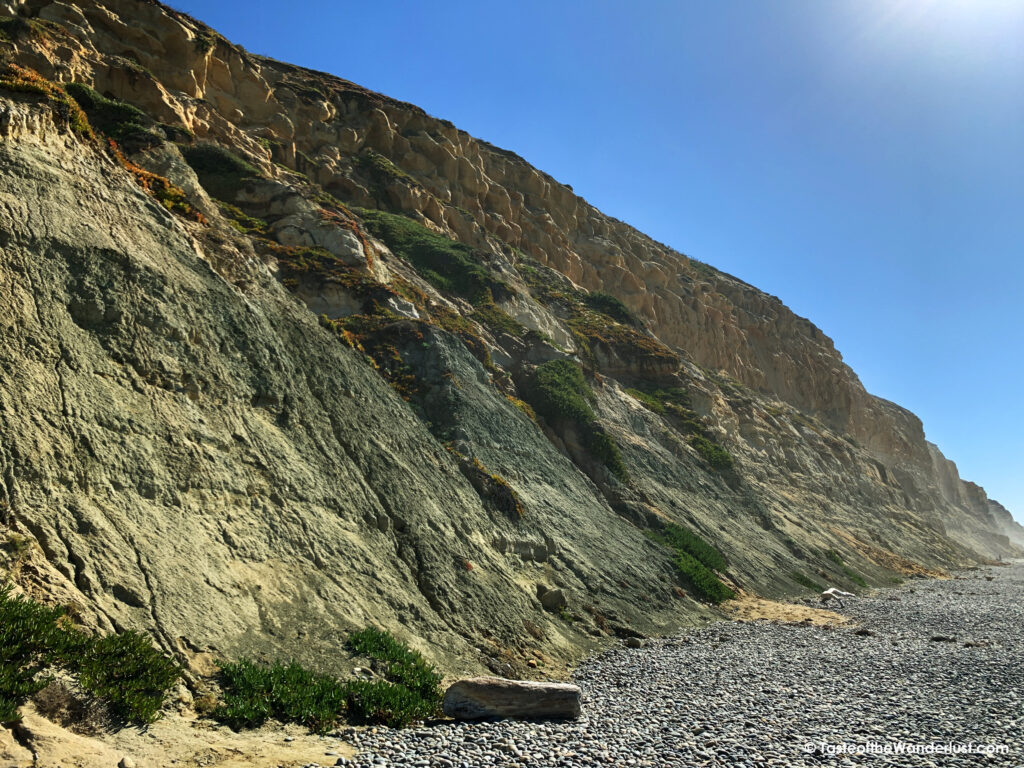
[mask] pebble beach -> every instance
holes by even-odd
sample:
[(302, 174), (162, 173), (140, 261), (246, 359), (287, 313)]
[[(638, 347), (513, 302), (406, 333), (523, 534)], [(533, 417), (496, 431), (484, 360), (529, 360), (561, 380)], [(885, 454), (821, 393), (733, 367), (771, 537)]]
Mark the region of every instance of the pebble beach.
[(628, 766), (841, 766), (870, 764), (876, 766), (1024, 766), (1024, 562), (961, 572), (946, 580), (912, 580), (898, 587), (847, 600), (838, 611), (853, 621), (834, 628), (763, 623), (722, 622), (674, 637), (649, 641), (641, 648), (617, 647), (590, 659), (572, 677), (583, 690), (583, 717), (572, 722), (521, 722), (439, 723), (403, 731), (353, 732), (347, 737), (359, 751), (349, 764), (365, 768), (440, 766), (444, 768)]

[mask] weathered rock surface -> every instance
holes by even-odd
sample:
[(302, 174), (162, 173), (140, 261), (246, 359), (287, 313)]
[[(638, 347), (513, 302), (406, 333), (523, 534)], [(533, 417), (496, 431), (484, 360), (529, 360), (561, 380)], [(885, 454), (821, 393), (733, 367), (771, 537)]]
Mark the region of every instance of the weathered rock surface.
[(574, 719), (581, 715), (581, 689), (575, 685), (563, 683), (549, 683), (530, 681), (517, 681), (494, 677), (477, 677), (457, 681), (448, 688), (443, 697), (443, 709), (445, 714), (458, 720), (471, 720), (489, 718), (536, 719), (548, 718), (557, 719)]
[[(679, 585), (669, 553), (645, 534), (666, 520), (689, 526), (725, 553), (733, 583), (768, 596), (800, 593), (794, 571), (849, 589), (854, 576), (874, 583), (1022, 553), (1024, 530), (930, 445), (916, 416), (867, 394), (824, 334), (769, 295), (669, 249), (603, 214), (521, 159), (406, 105), (336, 78), (250, 55), (199, 23), (152, 0), (10, 1), (0, 7), (35, 22), (0, 44), (3, 56), (56, 82), (79, 81), (146, 113), (154, 143), (130, 158), (180, 187), (207, 224), (185, 221), (148, 196), (102, 146), (76, 136), (42, 96), (0, 90), (0, 519), (3, 532), (28, 537), (38, 558), (2, 564), (34, 595), (78, 606), (82, 619), (99, 627), (142, 627), (183, 658), (266, 653), (326, 666), (345, 631), (372, 621), (395, 631), (451, 672), (524, 670), (534, 651), (564, 661), (626, 626), (653, 635), (708, 612)], [(493, 285), (493, 307), (444, 290), (369, 233), (367, 210), (395, 210), (466, 245)], [(584, 429), (547, 424), (522, 403), (534, 366), (555, 359), (584, 361), (595, 422), (622, 454), (619, 476), (593, 457)], [(253, 228), (214, 200), (181, 151), (203, 142), (230, 148), (256, 170), (219, 193), (261, 225)], [(587, 288), (615, 294), (639, 319), (623, 324), (569, 307)], [(691, 411), (657, 411), (635, 395), (663, 387), (685, 390)], [(734, 459), (729, 469), (714, 468), (692, 440), (696, 424)], [(573, 608), (573, 623), (542, 609), (534, 584), (547, 583)], [(369, 316), (361, 338), (331, 322)]]

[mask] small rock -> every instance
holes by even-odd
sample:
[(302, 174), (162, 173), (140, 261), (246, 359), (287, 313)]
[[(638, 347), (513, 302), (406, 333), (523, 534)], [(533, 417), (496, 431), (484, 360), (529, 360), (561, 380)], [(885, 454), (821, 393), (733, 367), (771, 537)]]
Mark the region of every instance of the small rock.
[(118, 764), (118, 768), (136, 768), (136, 763), (133, 758), (129, 756), (125, 756), (120, 760)]
[(625, 642), (626, 646), (630, 648), (639, 648), (643, 647), (644, 643), (641, 639), (634, 637), (628, 637)]
[(944, 642), (951, 643), (956, 642), (956, 638), (954, 637), (943, 635), (935, 635), (930, 637), (930, 641), (935, 642)]

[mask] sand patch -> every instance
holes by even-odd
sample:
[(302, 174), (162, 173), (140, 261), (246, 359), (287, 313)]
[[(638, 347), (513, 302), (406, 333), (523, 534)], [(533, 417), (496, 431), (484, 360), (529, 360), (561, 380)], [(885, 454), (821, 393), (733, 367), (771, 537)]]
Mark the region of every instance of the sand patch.
[(839, 626), (848, 624), (852, 621), (847, 617), (831, 611), (798, 604), (783, 603), (742, 594), (739, 598), (725, 602), (721, 607), (729, 618), (738, 621), (749, 622), (762, 620), (783, 624), (795, 624), (811, 626)]
[(23, 720), (17, 727), (17, 739), (10, 731), (0, 728), (0, 755), (10, 761), (2, 764), (14, 768), (29, 768), (33, 766), (51, 766), (55, 768), (113, 768), (125, 757), (130, 757), (138, 768), (239, 768), (298, 768), (307, 764), (333, 765), (340, 756), (351, 758), (355, 752), (352, 746), (335, 738), (320, 738), (297, 726), (268, 725), (259, 729), (237, 733), (208, 721), (173, 715), (163, 718), (145, 730), (127, 728), (119, 732), (90, 737), (75, 734), (40, 716), (30, 704), (22, 708)]

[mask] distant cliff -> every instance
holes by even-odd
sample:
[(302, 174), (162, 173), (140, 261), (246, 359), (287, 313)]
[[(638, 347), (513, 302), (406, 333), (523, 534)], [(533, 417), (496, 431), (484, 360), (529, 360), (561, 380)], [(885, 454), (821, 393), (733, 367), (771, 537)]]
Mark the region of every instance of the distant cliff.
[[(31, 592), (77, 605), (82, 621), (108, 627), (142, 627), (181, 655), (293, 654), (328, 666), (341, 631), (370, 621), (396, 630), (448, 668), (524, 670), (529, 658), (567, 659), (609, 634), (664, 632), (710, 611), (658, 539), (667, 524), (687, 528), (725, 554), (727, 585), (771, 596), (797, 595), (817, 583), (853, 588), (1024, 553), (1024, 530), (928, 443), (916, 416), (867, 392), (824, 334), (772, 296), (675, 251), (604, 215), (511, 152), (495, 148), (420, 110), (334, 77), (251, 55), (184, 14), (141, 0), (75, 2), (0, 2), (0, 48), (6, 69), (0, 79), (0, 324), (0, 516), (7, 536), (28, 537), (31, 552), (8, 557), (7, 569)], [(560, 588), (565, 607), (545, 609), (538, 597)]]

